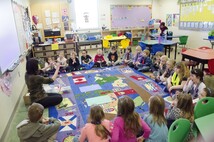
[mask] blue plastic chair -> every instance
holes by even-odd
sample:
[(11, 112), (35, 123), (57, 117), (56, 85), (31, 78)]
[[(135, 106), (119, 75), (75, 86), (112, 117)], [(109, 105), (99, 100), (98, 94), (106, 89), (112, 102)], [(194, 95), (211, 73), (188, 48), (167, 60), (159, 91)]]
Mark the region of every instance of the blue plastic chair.
[(141, 42), (139, 42), (139, 46), (141, 47), (142, 51), (146, 49), (146, 44), (145, 44)]
[(157, 54), (155, 53), (159, 51), (162, 52), (163, 52), (164, 48), (164, 45), (160, 44), (155, 44), (152, 46), (151, 53), (153, 55)]

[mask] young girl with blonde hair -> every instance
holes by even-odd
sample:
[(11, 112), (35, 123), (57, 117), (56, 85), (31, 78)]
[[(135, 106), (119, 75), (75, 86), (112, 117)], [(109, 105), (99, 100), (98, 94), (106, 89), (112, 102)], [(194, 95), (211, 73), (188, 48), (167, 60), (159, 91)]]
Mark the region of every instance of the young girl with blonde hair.
[(110, 134), (110, 130), (111, 122), (108, 120), (104, 119), (105, 117), (103, 110), (100, 106), (96, 105), (98, 106), (92, 106), (90, 110), (90, 113), (89, 120), (91, 120), (91, 123), (88, 123), (82, 128), (80, 138), (79, 136), (78, 140), (76, 136), (73, 141), (76, 142), (85, 142), (87, 139), (87, 142), (109, 142)]
[(183, 62), (177, 62), (175, 66), (173, 75), (168, 78), (167, 81), (167, 88), (169, 92), (173, 92), (171, 91), (175, 92), (177, 90), (179, 91), (183, 89), (184, 84), (186, 83), (187, 79), (190, 75), (189, 69), (186, 66)]
[(151, 96), (149, 100), (149, 115), (145, 117), (145, 121), (149, 126), (151, 129), (151, 133), (148, 139), (144, 140), (147, 142), (152, 142), (156, 141), (161, 142), (167, 142), (168, 129), (166, 124), (166, 120), (164, 116), (165, 104), (165, 103), (162, 97), (158, 96)]
[(141, 141), (141, 142), (149, 137), (151, 129), (149, 127), (140, 117), (139, 114), (134, 111), (135, 108), (134, 101), (126, 95), (118, 100), (118, 112), (117, 116), (114, 121), (114, 126), (112, 131), (112, 135), (111, 142), (132, 142)]

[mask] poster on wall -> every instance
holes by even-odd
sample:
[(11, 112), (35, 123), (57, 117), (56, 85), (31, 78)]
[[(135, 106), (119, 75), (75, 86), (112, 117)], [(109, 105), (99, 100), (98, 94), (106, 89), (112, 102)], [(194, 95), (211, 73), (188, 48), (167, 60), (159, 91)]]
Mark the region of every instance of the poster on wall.
[(11, 82), (11, 77), (10, 73), (5, 73), (0, 79), (0, 90), (5, 94), (8, 96), (10, 96), (12, 87)]
[(172, 14), (167, 14), (166, 17), (166, 26), (170, 27), (171, 25), (172, 27)]
[(173, 14), (173, 26), (178, 27), (179, 25), (179, 16), (181, 15), (177, 14)]

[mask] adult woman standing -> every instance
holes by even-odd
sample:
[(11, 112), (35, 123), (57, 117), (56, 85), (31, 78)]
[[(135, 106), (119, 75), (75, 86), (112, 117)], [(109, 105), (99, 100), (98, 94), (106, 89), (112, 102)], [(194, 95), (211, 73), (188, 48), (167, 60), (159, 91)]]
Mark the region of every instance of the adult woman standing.
[(62, 96), (60, 94), (56, 93), (46, 93), (43, 87), (43, 84), (50, 84), (54, 82), (54, 81), (57, 77), (59, 70), (60, 66), (61, 65), (57, 64), (56, 70), (52, 78), (46, 77), (45, 77), (38, 75), (39, 71), (38, 62), (38, 60), (32, 58), (27, 61), (26, 68), (25, 81), (27, 85), (29, 93), (30, 93), (30, 98), (32, 103), (34, 102), (39, 103), (45, 107), (45, 108), (59, 104), (62, 100)]

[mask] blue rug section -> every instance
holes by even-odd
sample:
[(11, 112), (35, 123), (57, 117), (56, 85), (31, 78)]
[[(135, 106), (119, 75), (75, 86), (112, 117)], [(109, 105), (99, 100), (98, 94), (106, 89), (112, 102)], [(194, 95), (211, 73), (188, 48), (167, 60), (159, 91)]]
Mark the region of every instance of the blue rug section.
[[(122, 96), (126, 95), (132, 98), (135, 103), (135, 111), (139, 113), (143, 117), (148, 111), (148, 103), (144, 102), (140, 96), (136, 92), (136, 91), (129, 87), (128, 84), (127, 78), (137, 85), (143, 88), (152, 95), (160, 95), (164, 97), (168, 95), (163, 90), (164, 85), (158, 84), (145, 75), (135, 70), (128, 67), (121, 68), (120, 66), (118, 67), (114, 67), (92, 70), (75, 72), (71, 75), (64, 75), (60, 78), (64, 84), (71, 87), (71, 91), (67, 93), (62, 95), (64, 98), (68, 98), (72, 105), (68, 107), (63, 108), (51, 107), (49, 109), (49, 117), (53, 117), (58, 118), (61, 122), (62, 120), (66, 121), (65, 119), (61, 119), (67, 116), (75, 116), (76, 120), (72, 120), (72, 128), (70, 122), (69, 123), (68, 127), (71, 130), (63, 131), (59, 131), (57, 137), (58, 141), (62, 142), (68, 137), (73, 136), (78, 133), (87, 121), (90, 110), (90, 107), (87, 102), (89, 98), (99, 97), (105, 95), (111, 98), (111, 102), (109, 103), (99, 104), (103, 109), (105, 113), (116, 115), (117, 109), (117, 100)], [(145, 78), (142, 80), (135, 79), (139, 77)], [(155, 91), (150, 88), (156, 88), (156, 91)], [(99, 101), (103, 103), (103, 100)], [(83, 86), (85, 91), (83, 91)]]

